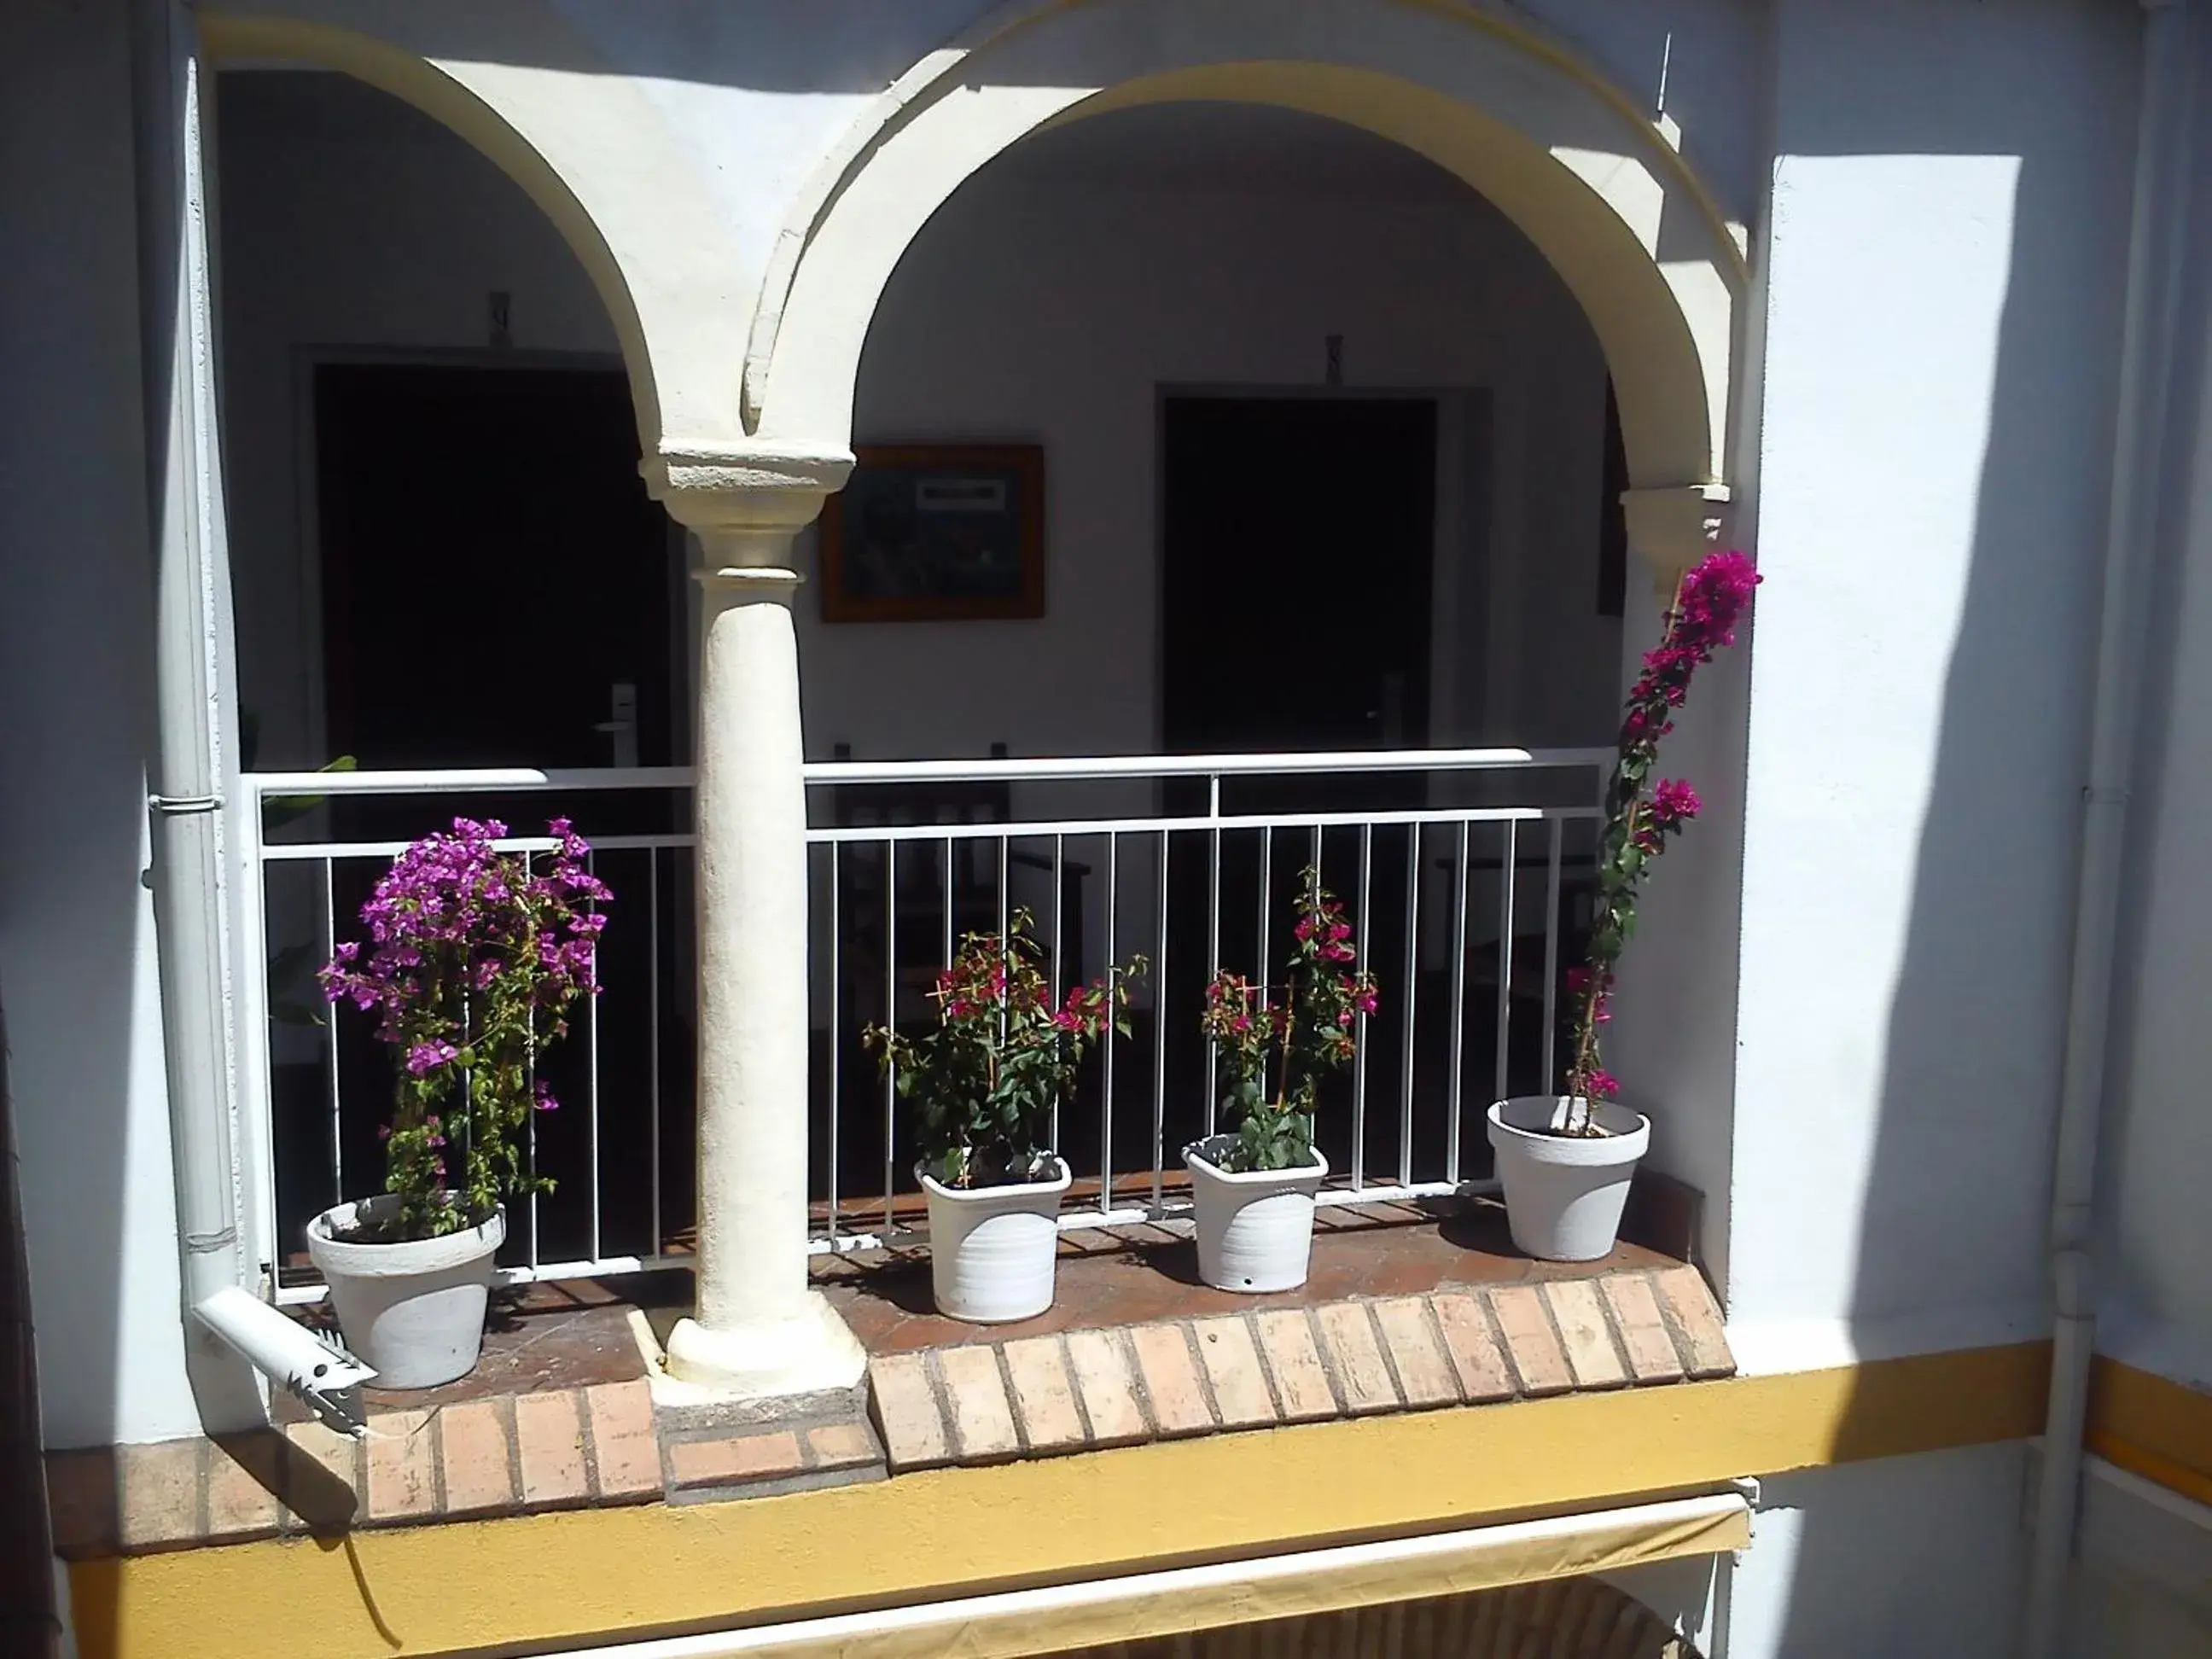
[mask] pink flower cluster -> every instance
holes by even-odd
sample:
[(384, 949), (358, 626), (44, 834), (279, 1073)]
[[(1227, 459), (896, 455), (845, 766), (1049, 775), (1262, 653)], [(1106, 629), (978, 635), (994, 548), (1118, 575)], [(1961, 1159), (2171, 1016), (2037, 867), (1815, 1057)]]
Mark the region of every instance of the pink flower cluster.
[(1716, 651), (1734, 643), (1735, 629), (1761, 579), (1748, 556), (1734, 551), (1712, 555), (1684, 575), (1665, 638), (1643, 658), (1643, 672), (1631, 690), (1621, 736), (1624, 745), (1656, 741), (1673, 730), (1668, 711), (1682, 707), (1697, 669), (1711, 661)]
[[(386, 1132), (387, 1189), (399, 1199), (399, 1237), (431, 1237), (486, 1217), (502, 1193), (550, 1186), (523, 1172), (511, 1136), (530, 1110), (552, 1110), (555, 1097), (533, 1074), (535, 1055), (565, 1031), (565, 1012), (576, 998), (597, 993), (597, 948), (611, 892), (589, 870), (590, 848), (565, 818), (548, 825), (556, 845), (549, 854), (501, 851), (506, 824), (457, 817), (451, 830), (417, 840), (393, 860), (360, 911), (369, 940), (341, 944), (319, 976), (327, 999), (377, 1016), (377, 1036), (396, 1050), (400, 1076), (395, 1118)], [(465, 1114), (465, 1173), (450, 1191), (440, 1108), (453, 1103)]]
[[(1729, 644), (1761, 579), (1750, 559), (1738, 551), (1710, 556), (1683, 577), (1662, 640), (1643, 658), (1642, 672), (1631, 689), (1620, 737), (1619, 757), (1607, 791), (1607, 817), (1598, 858), (1598, 888), (1584, 965), (1570, 971), (1565, 984), (1574, 1008), (1574, 1031), (1565, 1085), (1570, 1094), (1589, 1101), (1616, 1098), (1619, 1083), (1599, 1065), (1599, 1030), (1609, 1021), (1615, 964), (1632, 932), (1639, 886), (1672, 836), (1680, 834), (1704, 807), (1697, 791), (1686, 780), (1654, 779), (1659, 741), (1674, 730), (1674, 713), (1684, 706), (1693, 677), (1719, 650)], [(1586, 1113), (1570, 1133), (1590, 1133)]]
[(1294, 937), (1302, 945), (1313, 945), (1313, 954), (1320, 960), (1334, 963), (1347, 963), (1356, 960), (1356, 950), (1350, 942), (1352, 928), (1343, 918), (1343, 904), (1332, 899), (1325, 901), (1303, 916), (1294, 927)]

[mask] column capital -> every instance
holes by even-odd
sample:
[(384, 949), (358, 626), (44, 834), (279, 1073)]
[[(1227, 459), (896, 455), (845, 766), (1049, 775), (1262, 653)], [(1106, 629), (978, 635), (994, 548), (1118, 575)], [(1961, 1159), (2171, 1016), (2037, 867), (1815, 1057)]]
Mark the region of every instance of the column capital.
[(818, 514), (824, 499), (842, 488), (854, 462), (852, 453), (842, 446), (669, 440), (640, 465), (649, 493), (679, 522), (698, 537), (707, 554), (706, 569), (779, 567), (787, 563), (789, 544)]
[(1621, 494), (1629, 547), (1652, 567), (1656, 591), (1662, 605), (1671, 604), (1682, 574), (1723, 544), (1733, 524), (1732, 492), (1725, 483), (1707, 483), (1627, 489)]

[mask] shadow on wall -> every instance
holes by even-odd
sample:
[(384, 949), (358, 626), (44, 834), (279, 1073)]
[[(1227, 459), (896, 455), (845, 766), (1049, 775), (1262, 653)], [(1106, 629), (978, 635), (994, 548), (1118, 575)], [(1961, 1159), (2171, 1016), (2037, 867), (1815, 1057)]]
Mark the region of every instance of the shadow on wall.
[[(1783, 21), (1762, 478), (1763, 643), (1787, 647), (1790, 681), (1757, 714), (1753, 756), (1778, 802), (1751, 834), (1745, 986), (1787, 979), (1789, 1002), (1747, 1018), (1737, 1148), (1738, 1207), (1766, 1211), (1756, 1237), (1738, 1235), (1738, 1263), (1762, 1275), (1762, 1312), (1840, 1310), (1860, 1352), (2039, 1340), (2045, 1324), (2047, 1206), (2110, 459), (2135, 119), (2136, 11), (1884, 1)], [(1759, 1653), (2005, 1652), (2023, 1591), (2022, 1461), (2016, 1443), (1774, 1482), (1796, 1565)], [(1844, 1431), (1884, 1408), (1864, 1396), (1847, 1407)], [(1967, 1401), (1962, 1422), (2002, 1416), (1992, 1402)], [(1848, 1266), (1840, 1283), (1816, 1277), (1831, 1252)], [(1837, 801), (1865, 803), (1863, 824), (1837, 817)], [(1816, 1236), (1823, 1209), (1837, 1210), (1834, 1241)], [(1912, 1404), (1930, 1419), (1960, 1401)], [(2040, 1388), (2032, 1352), (2021, 1386)]]
[[(125, 1230), (158, 1235), (170, 1213), (167, 1166), (133, 1131), (132, 1109), (157, 1124), (162, 1110), (152, 1007), (151, 923), (144, 869), (146, 769), (152, 740), (150, 580), (143, 445), (129, 49), (124, 9), (36, 5), (14, 15), (13, 48), (0, 63), (0, 205), (20, 222), (0, 222), (0, 325), (15, 386), (68, 389), (64, 404), (20, 394), (0, 398), (0, 539), (11, 565), (9, 601), (0, 611), (0, 972), (9, 998), (12, 1078), (33, 1306), (45, 1375), (45, 1432), (59, 1446), (114, 1439), (129, 1352), (155, 1345), (135, 1330), (126, 1344)], [(174, 1326), (174, 1292), (155, 1288), (150, 1300)]]
[(55, 1580), (50, 1569), (51, 1536), (42, 1462), (36, 1354), (33, 1339), (29, 1279), (20, 1203), (21, 1174), (14, 1131), (14, 1109), (8, 1073), (8, 1044), (4, 997), (0, 995), (0, 1535), (15, 1538), (19, 1547), (0, 1553), (0, 1650), (28, 1655), (56, 1652), (61, 1632), (54, 1601)]

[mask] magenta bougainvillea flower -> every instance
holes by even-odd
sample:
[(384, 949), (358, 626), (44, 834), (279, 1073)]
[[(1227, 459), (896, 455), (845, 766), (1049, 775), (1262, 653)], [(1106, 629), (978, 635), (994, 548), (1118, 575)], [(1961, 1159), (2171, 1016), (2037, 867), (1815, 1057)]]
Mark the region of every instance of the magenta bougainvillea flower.
[(1607, 794), (1607, 815), (1598, 859), (1598, 901), (1584, 963), (1565, 976), (1575, 1021), (1565, 1087), (1577, 1104), (1571, 1108), (1565, 1127), (1572, 1134), (1596, 1133), (1588, 1103), (1617, 1098), (1620, 1085), (1600, 1063), (1601, 1028), (1608, 1023), (1617, 962), (1633, 929), (1636, 898), (1651, 865), (1704, 806), (1697, 792), (1686, 780), (1654, 779), (1660, 741), (1674, 730), (1674, 712), (1684, 706), (1695, 672), (1729, 644), (1761, 579), (1748, 556), (1732, 551), (1711, 555), (1683, 576), (1660, 644), (1644, 656), (1642, 672), (1630, 690), (1620, 735), (1619, 755)]
[(1224, 1155), (1224, 1167), (1235, 1173), (1310, 1167), (1315, 1108), (1321, 1077), (1348, 1062), (1357, 1051), (1356, 1019), (1380, 1008), (1374, 975), (1352, 969), (1358, 956), (1343, 905), (1320, 885), (1318, 869), (1310, 866), (1299, 877), (1298, 919), (1291, 929), (1294, 944), (1273, 1001), (1265, 987), (1230, 971), (1220, 972), (1208, 983), (1201, 1029), (1215, 1045), (1226, 1079), (1225, 1105), (1237, 1130)]
[(930, 994), (939, 1010), (936, 1026), (917, 1038), (876, 1024), (864, 1028), (863, 1042), (892, 1075), (897, 1092), (916, 1104), (921, 1164), (931, 1177), (948, 1187), (968, 1188), (1048, 1179), (1057, 1156), (1045, 1139), (1056, 1105), (1073, 1096), (1079, 1065), (1088, 1050), (1116, 1031), (1127, 1035), (1129, 983), (1146, 971), (1141, 956), (1055, 998), (1046, 969), (1048, 959), (1027, 910), (1014, 911), (1004, 933), (967, 933)]
[[(378, 1017), (377, 1036), (398, 1053), (395, 1116), (384, 1131), (387, 1190), (398, 1200), (391, 1238), (437, 1237), (488, 1219), (503, 1194), (550, 1190), (550, 1182), (527, 1171), (517, 1133), (532, 1110), (552, 1110), (557, 1102), (535, 1071), (536, 1057), (566, 1032), (568, 1012), (578, 998), (597, 994), (596, 950), (611, 892), (589, 869), (589, 848), (565, 818), (548, 825), (556, 846), (550, 854), (500, 850), (506, 824), (456, 817), (452, 829), (416, 841), (396, 859), (360, 912), (369, 941), (342, 943), (319, 976), (327, 998)], [(446, 1158), (447, 1119), (461, 1124), (462, 1169), (453, 1180)]]

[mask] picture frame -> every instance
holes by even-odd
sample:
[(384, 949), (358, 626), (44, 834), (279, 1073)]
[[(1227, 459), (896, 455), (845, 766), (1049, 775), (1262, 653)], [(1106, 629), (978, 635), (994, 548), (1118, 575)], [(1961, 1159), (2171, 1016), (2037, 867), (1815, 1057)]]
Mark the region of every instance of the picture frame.
[(825, 623), (1034, 618), (1045, 614), (1043, 453), (1036, 444), (908, 444), (858, 447), (854, 468), (843, 489), (827, 499), (820, 521), (821, 614)]

